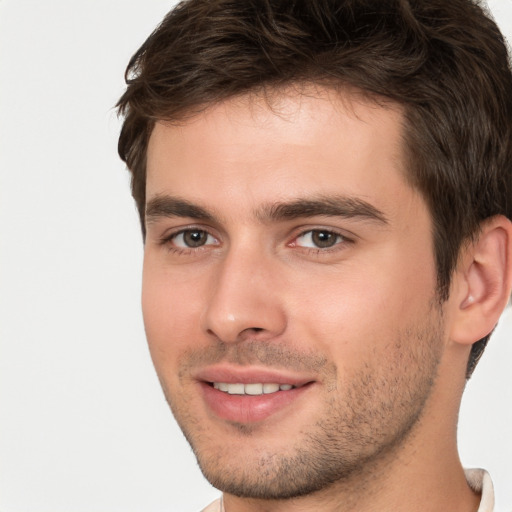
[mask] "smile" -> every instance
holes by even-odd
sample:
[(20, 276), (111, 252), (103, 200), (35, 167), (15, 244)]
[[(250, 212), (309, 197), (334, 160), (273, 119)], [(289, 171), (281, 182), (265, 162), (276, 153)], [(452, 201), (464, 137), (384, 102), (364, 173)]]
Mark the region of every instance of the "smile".
[[(283, 382), (279, 383), (270, 376), (257, 379), (253, 375), (250, 379), (246, 374), (246, 379), (230, 377), (231, 382), (227, 382), (227, 375), (223, 378), (199, 380), (201, 393), (207, 409), (220, 419), (239, 424), (244, 424), (260, 422), (268, 419), (279, 412), (284, 411), (300, 400), (303, 395), (310, 393), (315, 388), (315, 381), (305, 380), (292, 384), (283, 378)], [(296, 409), (289, 409), (291, 413)]]
[(289, 391), (297, 386), (290, 384), (264, 383), (234, 383), (214, 382), (213, 387), (218, 390), (233, 395), (250, 395), (255, 396), (275, 393), (279, 391)]

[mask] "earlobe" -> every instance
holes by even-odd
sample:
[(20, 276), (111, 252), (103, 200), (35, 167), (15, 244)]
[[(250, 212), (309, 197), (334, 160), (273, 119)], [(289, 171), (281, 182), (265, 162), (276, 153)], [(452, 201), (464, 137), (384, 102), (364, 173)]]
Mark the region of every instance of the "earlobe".
[(512, 223), (502, 215), (488, 219), (482, 223), (481, 230), (476, 240), (468, 244), (462, 251), (458, 266), (454, 276), (456, 294), (452, 298), (455, 308), (451, 336), (452, 341), (465, 345), (469, 345), (488, 335), (495, 327), (501, 314), (509, 299), (512, 285)]

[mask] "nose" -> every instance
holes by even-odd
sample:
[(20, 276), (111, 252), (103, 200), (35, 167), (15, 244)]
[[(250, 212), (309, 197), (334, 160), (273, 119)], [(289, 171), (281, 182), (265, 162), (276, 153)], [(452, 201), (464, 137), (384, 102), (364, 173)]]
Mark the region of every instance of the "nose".
[(232, 250), (216, 264), (212, 278), (207, 302), (202, 321), (204, 330), (224, 342), (231, 343), (250, 338), (265, 340), (271, 339), (283, 333), (286, 327), (286, 316), (278, 282), (278, 270), (271, 256), (259, 254), (250, 249), (246, 250)]

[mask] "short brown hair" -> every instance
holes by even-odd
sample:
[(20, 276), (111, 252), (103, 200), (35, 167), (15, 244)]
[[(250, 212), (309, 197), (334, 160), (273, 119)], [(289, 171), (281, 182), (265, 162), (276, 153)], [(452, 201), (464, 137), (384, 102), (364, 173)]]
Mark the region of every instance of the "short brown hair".
[[(336, 88), (348, 86), (362, 90), (371, 97), (386, 98), (401, 105), (405, 111), (404, 138), (410, 182), (420, 191), (429, 206), (433, 220), (435, 256), (440, 301), (448, 297), (451, 277), (462, 242), (477, 234), (482, 220), (500, 213), (512, 219), (512, 77), (506, 45), (498, 28), (484, 8), (475, 0), (189, 0), (180, 3), (172, 10), (131, 59), (126, 72), (127, 89), (118, 103), (119, 113), (125, 117), (117, 149), (132, 174), (132, 193), (138, 208), (144, 234), (146, 163), (147, 145), (155, 122), (159, 120), (179, 121), (212, 104), (237, 95), (295, 84), (311, 82)], [(473, 345), (466, 375), (471, 374), (487, 342), (488, 336)]]

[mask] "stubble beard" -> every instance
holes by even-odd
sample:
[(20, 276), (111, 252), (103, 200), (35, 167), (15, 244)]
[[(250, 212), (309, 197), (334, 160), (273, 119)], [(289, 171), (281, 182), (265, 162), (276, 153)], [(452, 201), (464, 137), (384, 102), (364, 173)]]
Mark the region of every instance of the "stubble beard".
[[(315, 366), (321, 374), (326, 391), (323, 413), (307, 430), (302, 430), (295, 441), (283, 434), (285, 448), (281, 451), (269, 451), (264, 445), (255, 449), (252, 457), (230, 451), (230, 439), (226, 438), (223, 443), (214, 438), (216, 450), (209, 450), (210, 434), (207, 427), (199, 423), (186, 405), (165, 394), (178, 423), (194, 452), (205, 478), (215, 487), (226, 493), (245, 498), (272, 500), (282, 500), (300, 497), (337, 485), (354, 487), (354, 482), (364, 488), (364, 482), (371, 481), (383, 460), (393, 458), (410, 437), (419, 421), (434, 385), (441, 356), (443, 324), (439, 308), (436, 314), (432, 313), (426, 326), (403, 329), (387, 347), (385, 358), (368, 361), (364, 367), (339, 379), (337, 367), (321, 357), (301, 354), (276, 345), (254, 342), (226, 347), (217, 346), (209, 352), (191, 353), (187, 366), (201, 360), (224, 359), (229, 352), (228, 360), (242, 364), (256, 361), (275, 366), (310, 369)], [(258, 426), (232, 424), (234, 435), (246, 438), (249, 443), (258, 436)]]

